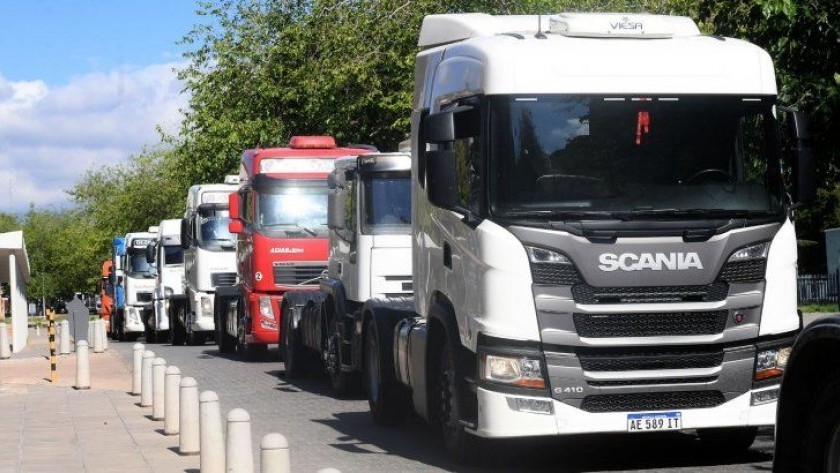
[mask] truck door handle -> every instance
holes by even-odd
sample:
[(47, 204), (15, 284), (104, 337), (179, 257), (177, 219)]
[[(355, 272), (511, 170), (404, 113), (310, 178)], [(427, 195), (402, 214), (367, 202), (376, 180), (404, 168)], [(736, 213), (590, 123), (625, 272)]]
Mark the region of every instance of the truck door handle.
[(443, 264), (446, 268), (451, 269), (452, 267), (452, 254), (451, 247), (448, 242), (444, 242), (443, 249)]

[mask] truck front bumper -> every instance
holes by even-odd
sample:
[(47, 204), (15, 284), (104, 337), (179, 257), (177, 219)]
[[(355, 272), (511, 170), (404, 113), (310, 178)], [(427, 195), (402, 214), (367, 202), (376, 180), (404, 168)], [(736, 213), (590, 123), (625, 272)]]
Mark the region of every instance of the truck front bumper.
[[(498, 438), (563, 435), (589, 433), (627, 432), (628, 412), (590, 413), (547, 397), (534, 397), (497, 392), (479, 387), (477, 392), (478, 398), (478, 427), (473, 433), (481, 437)], [(759, 426), (771, 426), (775, 424), (777, 401), (753, 406), (751, 402), (753, 393), (779, 388), (773, 387), (751, 391), (713, 408), (673, 410), (682, 413), (682, 430), (705, 428)], [(531, 405), (535, 402), (547, 408), (548, 412), (530, 412), (517, 409), (516, 405)]]
[[(249, 317), (250, 332), (246, 334), (246, 342), (256, 344), (279, 344), (279, 327), (282, 321), (282, 316), (280, 309), (283, 300), (283, 296), (279, 294), (269, 294), (251, 293), (247, 299), (249, 304), (248, 311)], [(261, 304), (260, 299), (268, 299), (271, 309), (271, 314), (263, 314), (260, 306)]]
[(145, 306), (126, 306), (124, 311), (125, 315), (123, 323), (124, 325), (123, 329), (125, 333), (145, 332), (145, 327), (143, 321), (143, 317), (144, 311), (148, 308)]

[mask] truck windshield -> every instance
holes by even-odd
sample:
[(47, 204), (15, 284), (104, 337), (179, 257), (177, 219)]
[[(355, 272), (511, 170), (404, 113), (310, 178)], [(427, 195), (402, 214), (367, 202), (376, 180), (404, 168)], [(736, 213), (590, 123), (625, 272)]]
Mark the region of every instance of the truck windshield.
[[(200, 240), (199, 243), (202, 248), (213, 250), (234, 250), (236, 240), (234, 235), (230, 233), (228, 226), (230, 220), (228, 216), (212, 215), (214, 216), (200, 217), (199, 222), (200, 227), (199, 236)], [(181, 258), (183, 262), (183, 255)]]
[(555, 215), (562, 216), (647, 218), (652, 216), (741, 217), (779, 215), (782, 208), (782, 188), (776, 124), (772, 110), (775, 100), (765, 97), (702, 96), (635, 97), (579, 95), (528, 97), (495, 96), (490, 99), (491, 133), (489, 168), (491, 212), (499, 216)]
[(164, 264), (168, 266), (171, 265), (180, 265), (184, 263), (184, 256), (183, 249), (179, 246), (164, 246)]
[(388, 172), (363, 177), (363, 188), (364, 196), (362, 208), (363, 208), (362, 231), (366, 234), (406, 234), (410, 232), (411, 216), (411, 201), (410, 174), (406, 172)]
[(327, 217), (327, 203), (328, 189), (325, 180), (322, 185), (301, 187), (283, 186), (272, 188), (270, 192), (260, 192), (257, 197), (257, 223), (260, 228), (272, 231), (281, 231), (286, 237), (303, 238), (328, 238)]
[(141, 249), (129, 249), (127, 261), (128, 265), (127, 272), (130, 277), (153, 277), (152, 268), (146, 258), (145, 251)]

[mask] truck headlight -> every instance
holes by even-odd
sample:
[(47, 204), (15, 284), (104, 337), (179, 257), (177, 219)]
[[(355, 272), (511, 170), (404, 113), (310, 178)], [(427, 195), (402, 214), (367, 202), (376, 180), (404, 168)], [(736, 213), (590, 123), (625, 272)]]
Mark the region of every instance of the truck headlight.
[(481, 378), (486, 381), (522, 387), (531, 388), (544, 389), (546, 385), (542, 372), (541, 363), (538, 358), (526, 356), (510, 356), (490, 354), (484, 354), (481, 366)]
[(770, 241), (761, 243), (741, 248), (731, 254), (727, 262), (733, 262), (766, 259), (768, 255), (770, 246)]
[(261, 296), (259, 299), (259, 304), (260, 324), (263, 329), (276, 329), (277, 325), (275, 321), (274, 313), (270, 297)]
[(754, 380), (758, 381), (781, 376), (784, 372), (787, 362), (791, 352), (791, 347), (778, 347), (780, 348), (763, 349), (758, 352), (756, 356)]
[(570, 265), (572, 264), (571, 260), (566, 256), (558, 252), (542, 248), (529, 246), (525, 246), (525, 248), (531, 263), (548, 263)]
[(212, 316), (213, 309), (212, 302), (211, 298), (207, 297), (201, 297), (201, 310), (204, 316)]

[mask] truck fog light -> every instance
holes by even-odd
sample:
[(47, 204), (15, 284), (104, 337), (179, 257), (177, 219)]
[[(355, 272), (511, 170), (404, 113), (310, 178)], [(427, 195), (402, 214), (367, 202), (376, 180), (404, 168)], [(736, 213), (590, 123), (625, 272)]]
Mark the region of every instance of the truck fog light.
[(528, 398), (514, 397), (505, 397), (509, 408), (515, 411), (522, 412), (540, 414), (553, 414), (553, 406), (551, 400), (544, 400)]
[(262, 296), (259, 299), (260, 327), (264, 329), (277, 330), (277, 324), (275, 320), (271, 298)]
[(755, 367), (754, 380), (758, 381), (777, 377), (783, 374), (791, 351), (791, 347), (782, 347), (780, 348), (765, 349), (758, 352), (756, 356)]
[(541, 364), (539, 359), (522, 356), (506, 356), (489, 354), (485, 354), (481, 368), (481, 376), (483, 380), (498, 383), (523, 387), (543, 389), (546, 385), (542, 373)]
[(780, 390), (781, 389), (777, 388), (770, 389), (761, 391), (753, 392), (751, 396), (751, 405), (753, 406), (765, 404), (777, 401), (779, 397)]
[(208, 297), (201, 297), (201, 310), (202, 314), (206, 317), (212, 317), (213, 313), (212, 300)]

